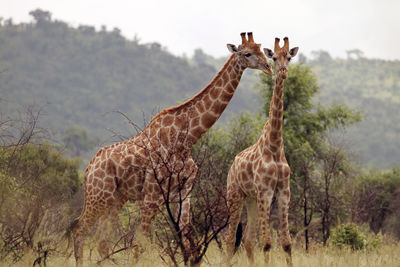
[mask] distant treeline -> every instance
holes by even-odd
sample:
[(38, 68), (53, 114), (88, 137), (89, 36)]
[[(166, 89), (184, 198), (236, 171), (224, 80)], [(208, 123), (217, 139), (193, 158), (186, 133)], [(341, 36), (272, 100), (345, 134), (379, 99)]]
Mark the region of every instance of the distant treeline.
[[(132, 40), (125, 39), (118, 28), (108, 30), (104, 25), (99, 31), (90, 26), (72, 27), (66, 23), (51, 18), (51, 13), (41, 10), (29, 12), (35, 20), (31, 23), (14, 24), (12, 19), (1, 20), (0, 31), (0, 99), (2, 107), (9, 112), (14, 112), (21, 106), (34, 104), (43, 107), (42, 127), (53, 129), (57, 140), (61, 140), (66, 130), (71, 126), (77, 125), (86, 128), (90, 136), (98, 136), (103, 140), (115, 131), (129, 136), (131, 127), (125, 127), (123, 117), (111, 112), (117, 110), (123, 112), (140, 125), (161, 109), (173, 105), (190, 97), (206, 85), (216, 73), (223, 63), (224, 59), (216, 59), (197, 49), (192, 59), (174, 56), (158, 43), (144, 44), (136, 37)], [(349, 128), (346, 137), (361, 161), (369, 166), (386, 168), (400, 161), (400, 62), (365, 58), (360, 50), (350, 50), (346, 59), (333, 58), (325, 51), (314, 52), (310, 59), (301, 54), (298, 60), (312, 66), (317, 75), (321, 93), (315, 100), (324, 105), (335, 103), (344, 104), (361, 111), (364, 117), (362, 122)], [(260, 110), (264, 104), (263, 99), (254, 87), (259, 80), (252, 71), (247, 71), (223, 120), (230, 114), (249, 110), (255, 112)]]

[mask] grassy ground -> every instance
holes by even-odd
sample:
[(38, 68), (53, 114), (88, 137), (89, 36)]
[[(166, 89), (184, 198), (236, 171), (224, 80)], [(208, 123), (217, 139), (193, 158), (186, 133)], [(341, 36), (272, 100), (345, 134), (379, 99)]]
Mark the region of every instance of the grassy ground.
[[(335, 267), (365, 267), (380, 266), (400, 267), (400, 243), (393, 245), (383, 245), (381, 248), (373, 250), (355, 251), (330, 247), (313, 247), (308, 254), (302, 248), (295, 248), (293, 251), (293, 266), (316, 267), (324, 266)], [(140, 258), (135, 265), (131, 254), (125, 253), (116, 254), (115, 258), (116, 262), (108, 261), (104, 262), (101, 266), (136, 266), (140, 267), (161, 266), (167, 266), (160, 258), (155, 249), (149, 249)], [(207, 255), (201, 266), (226, 266), (224, 259), (224, 254), (214, 245), (209, 248)], [(74, 260), (72, 256), (69, 258), (62, 256), (53, 255), (48, 259), (47, 266), (74, 266)], [(270, 266), (286, 266), (285, 255), (283, 251), (279, 248), (273, 248), (271, 251), (270, 262)], [(232, 262), (233, 266), (251, 266), (248, 262), (245, 252), (242, 250), (233, 257)], [(18, 264), (0, 263), (0, 266), (32, 266), (35, 256), (28, 254)], [(97, 263), (98, 256), (94, 252), (90, 255), (90, 250), (86, 249), (85, 258), (85, 266), (99, 266)], [(260, 249), (256, 253), (256, 261), (254, 266), (265, 266), (264, 261), (264, 257)]]

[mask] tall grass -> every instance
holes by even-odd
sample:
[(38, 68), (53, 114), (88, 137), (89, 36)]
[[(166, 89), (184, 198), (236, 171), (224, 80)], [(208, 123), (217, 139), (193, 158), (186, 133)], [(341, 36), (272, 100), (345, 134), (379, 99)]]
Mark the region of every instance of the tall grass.
[[(377, 249), (371, 250), (352, 251), (351, 249), (341, 249), (330, 246), (326, 247), (313, 246), (307, 254), (302, 248), (293, 248), (293, 265), (300, 267), (319, 267), (323, 266), (336, 267), (382, 267), (380, 266), (400, 267), (400, 244), (398, 244), (384, 245)], [(104, 262), (101, 266), (135, 266), (139, 267), (168, 266), (168, 264), (164, 263), (159, 256), (157, 250), (154, 246), (149, 248), (141, 256), (138, 262), (134, 262), (133, 253), (123, 252), (115, 255), (113, 261), (109, 260)], [(226, 266), (224, 253), (214, 244), (211, 245), (201, 266)], [(255, 265), (250, 265), (243, 248), (231, 259), (232, 264), (239, 267), (246, 266), (265, 266), (264, 260), (264, 256), (260, 248), (256, 250), (255, 257)], [(47, 261), (47, 266), (75, 266), (74, 257), (52, 254)], [(270, 253), (270, 266), (286, 266), (285, 254), (280, 247), (273, 247)], [(84, 266), (97, 266), (98, 255), (95, 248), (85, 248), (85, 261)], [(28, 252), (22, 260), (16, 264), (5, 262), (0, 263), (0, 266), (32, 266), (36, 256)]]

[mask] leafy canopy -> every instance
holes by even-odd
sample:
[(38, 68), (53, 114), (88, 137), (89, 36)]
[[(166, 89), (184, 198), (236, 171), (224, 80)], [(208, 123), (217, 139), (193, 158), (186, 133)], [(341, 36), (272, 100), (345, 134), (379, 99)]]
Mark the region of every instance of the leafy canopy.
[[(349, 109), (346, 105), (333, 105), (327, 108), (320, 104), (315, 104), (313, 100), (319, 89), (316, 76), (312, 71), (311, 67), (304, 64), (293, 64), (289, 66), (289, 76), (286, 80), (284, 86), (284, 113), (283, 136), (287, 158), (290, 163), (292, 153), (293, 155), (297, 150), (308, 147), (315, 152), (319, 151), (323, 148), (327, 131), (341, 127), (345, 127), (361, 120), (360, 112)], [(274, 86), (274, 76), (261, 75), (261, 93), (265, 100), (263, 113), (268, 117)]]

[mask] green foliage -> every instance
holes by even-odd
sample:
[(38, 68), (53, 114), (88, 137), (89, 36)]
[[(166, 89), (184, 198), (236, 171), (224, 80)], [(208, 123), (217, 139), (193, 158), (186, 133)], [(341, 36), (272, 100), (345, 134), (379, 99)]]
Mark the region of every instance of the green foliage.
[[(214, 193), (214, 188), (218, 188), (222, 185), (225, 186), (227, 174), (235, 156), (241, 151), (254, 143), (258, 138), (265, 120), (260, 116), (255, 116), (249, 112), (243, 113), (232, 118), (227, 125), (214, 127), (209, 131), (205, 135), (192, 149), (192, 155), (199, 168), (198, 175), (197, 175), (199, 184), (200, 183), (206, 182), (212, 193)], [(196, 197), (196, 187), (195, 185), (193, 197)]]
[(398, 164), (400, 157), (400, 140), (398, 137), (400, 133), (400, 116), (394, 115), (399, 113), (400, 101), (400, 66), (399, 61), (388, 61), (376, 59), (370, 59), (363, 57), (362, 51), (356, 50), (350, 50), (347, 59), (333, 58), (325, 51), (321, 51), (315, 52), (312, 60), (308, 60), (307, 64), (313, 66), (313, 70), (318, 76), (318, 80), (321, 92), (318, 98), (325, 105), (333, 103), (345, 104), (351, 108), (362, 111), (363, 117), (363, 121), (355, 127), (349, 127), (349, 131), (348, 135), (349, 140), (356, 148), (361, 161), (380, 168), (389, 168), (393, 164)]
[(373, 237), (368, 238), (359, 228), (356, 224), (342, 224), (333, 229), (331, 237), (332, 244), (340, 248), (349, 247), (354, 250), (373, 249), (377, 248), (382, 245), (382, 235), (377, 235)]
[[(311, 67), (303, 64), (293, 64), (289, 66), (289, 77), (285, 80), (284, 97), (284, 114), (283, 137), (285, 141), (285, 149), (289, 163), (292, 155), (299, 149), (303, 150), (302, 146), (308, 146), (315, 151), (320, 151), (325, 139), (328, 130), (344, 127), (360, 121), (360, 114), (344, 105), (336, 105), (326, 108), (322, 105), (315, 105), (313, 99), (319, 90), (316, 75), (312, 72)], [(265, 98), (264, 113), (269, 116), (270, 103), (274, 87), (274, 77), (261, 75), (261, 94)]]
[(65, 159), (48, 144), (35, 145), (30, 143), (19, 147), (0, 147), (0, 160), (1, 164), (0, 173), (0, 237), (2, 241), (0, 245), (0, 258), (12, 257), (15, 262), (22, 257), (26, 248), (32, 249), (45, 246), (49, 243), (56, 241), (51, 236), (54, 232), (58, 232), (65, 227), (68, 209), (64, 206), (79, 189), (81, 185), (78, 173), (78, 164), (76, 160)]
[(27, 190), (26, 193), (33, 197), (39, 189), (44, 194), (53, 194), (58, 196), (58, 198), (62, 196), (69, 197), (77, 191), (79, 184), (77, 165), (77, 161), (63, 158), (60, 153), (55, 151), (50, 145), (46, 144), (37, 145), (27, 144), (19, 151), (3, 148), (1, 148), (2, 161), (8, 165), (3, 168), (5, 180), (3, 180), (4, 184), (9, 183), (18, 185), (12, 195), (17, 194), (19, 189)]
[(334, 229), (333, 229), (331, 238), (333, 245), (341, 247), (348, 246), (349, 246), (353, 249), (358, 250), (365, 248), (367, 244), (366, 236), (358, 230), (358, 226), (354, 224), (349, 224), (347, 225), (341, 225)]
[[(234, 158), (239, 152), (251, 145), (254, 144), (259, 137), (262, 128), (265, 122), (261, 115), (255, 115), (249, 112), (245, 112), (234, 117), (224, 126), (215, 127), (209, 131), (207, 133), (194, 147), (192, 152), (195, 158), (201, 155), (207, 155), (205, 159), (208, 164), (220, 163), (224, 165), (217, 168), (224, 171), (221, 178), (225, 180), (228, 169)], [(199, 158), (198, 163), (202, 162), (203, 160)], [(203, 153), (207, 150), (205, 154)]]
[(357, 212), (357, 217), (361, 223), (362, 222), (368, 223), (370, 227), (374, 232), (383, 231), (384, 233), (388, 233), (400, 238), (400, 231), (399, 233), (400, 222), (398, 219), (399, 200), (400, 184), (400, 167), (394, 167), (391, 171), (381, 172), (372, 171), (360, 177), (357, 185), (358, 193), (358, 202), (356, 208)]
[(72, 125), (67, 128), (62, 139), (70, 155), (76, 157), (80, 157), (83, 152), (87, 152), (94, 148), (100, 141), (99, 138), (93, 138), (88, 136), (86, 129), (80, 126), (76, 125)]
[(249, 112), (245, 112), (240, 114), (235, 117), (228, 123), (225, 131), (228, 133), (228, 137), (231, 145), (230, 149), (235, 155), (244, 149), (253, 144), (257, 141), (265, 124), (265, 120), (262, 115), (255, 115)]

